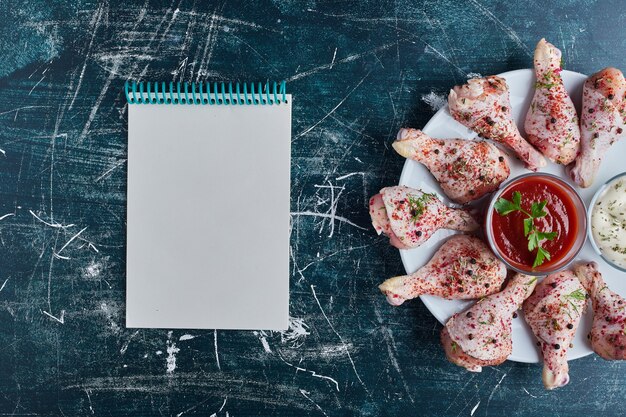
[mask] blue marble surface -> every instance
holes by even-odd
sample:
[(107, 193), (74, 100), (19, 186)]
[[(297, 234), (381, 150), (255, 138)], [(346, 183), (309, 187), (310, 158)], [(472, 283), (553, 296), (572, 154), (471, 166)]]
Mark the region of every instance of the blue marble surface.
[[(563, 50), (567, 69), (589, 74), (609, 65), (626, 69), (626, 5), (621, 1), (565, 0), (559, 2), (470, 0), (464, 1), (226, 1), (216, 2), (58, 1), (0, 1), (0, 378), (0, 415), (121, 416), (397, 416), (420, 415), (455, 416), (574, 416), (626, 414), (624, 365), (591, 356), (571, 363), (571, 384), (553, 393), (542, 388), (539, 365), (507, 362), (474, 375), (448, 363), (439, 345), (439, 325), (418, 299), (399, 308), (389, 307), (376, 288), (383, 279), (403, 272), (399, 254), (370, 229), (367, 199), (381, 187), (396, 183), (404, 161), (388, 146), (401, 126), (421, 127), (432, 115), (438, 97), (472, 73), (489, 74), (530, 67), (533, 45), (543, 36)], [(283, 333), (262, 332), (138, 330), (124, 328), (125, 270), (126, 107), (122, 87), (126, 79), (190, 81), (214, 80), (257, 81), (283, 78), (294, 97), (292, 146), (291, 329)]]

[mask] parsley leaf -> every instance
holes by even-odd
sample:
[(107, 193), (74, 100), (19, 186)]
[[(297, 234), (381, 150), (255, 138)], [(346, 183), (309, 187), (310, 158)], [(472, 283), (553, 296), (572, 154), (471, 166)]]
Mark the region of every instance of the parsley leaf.
[(512, 201), (507, 200), (503, 198), (498, 199), (494, 205), (495, 210), (501, 215), (506, 215), (515, 211), (521, 211), (521, 193), (517, 191), (513, 192)]
[(528, 240), (528, 251), (532, 252), (537, 249), (536, 257), (533, 263), (533, 268), (542, 265), (545, 261), (551, 259), (551, 255), (546, 249), (542, 247), (541, 242), (545, 240), (553, 240), (558, 236), (558, 232), (548, 231), (539, 231), (534, 224), (534, 220), (540, 218), (547, 216), (548, 213), (545, 208), (548, 202), (545, 200), (531, 203), (530, 213), (521, 207), (522, 194), (516, 190), (512, 195), (512, 199), (510, 201), (504, 198), (498, 199), (494, 205), (494, 208), (498, 214), (505, 216), (514, 212), (520, 212), (528, 216), (523, 220), (524, 234)]
[(531, 208), (531, 214), (533, 218), (539, 218), (544, 217), (548, 214), (544, 209), (547, 204), (547, 200), (544, 200), (538, 203), (532, 203)]
[(537, 254), (535, 260), (533, 264), (533, 268), (534, 268), (542, 264), (543, 264), (545, 259), (550, 260), (550, 253), (540, 246), (538, 246), (537, 249)]
[(533, 228), (534, 225), (533, 218), (527, 218), (523, 220), (524, 224), (524, 235), (527, 236), (528, 236)]

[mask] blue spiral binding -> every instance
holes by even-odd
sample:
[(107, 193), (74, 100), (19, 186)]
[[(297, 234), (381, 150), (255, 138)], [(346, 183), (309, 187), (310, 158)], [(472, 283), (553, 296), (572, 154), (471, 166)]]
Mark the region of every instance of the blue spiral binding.
[(207, 82), (191, 83), (191, 91), (189, 91), (189, 83), (169, 82), (169, 89), (163, 81), (159, 89), (159, 82), (146, 82), (126, 81), (124, 89), (126, 99), (129, 104), (136, 104), (211, 105), (271, 105), (287, 103), (286, 88), (286, 81), (261, 84), (259, 81), (255, 88), (255, 83), (230, 83)]

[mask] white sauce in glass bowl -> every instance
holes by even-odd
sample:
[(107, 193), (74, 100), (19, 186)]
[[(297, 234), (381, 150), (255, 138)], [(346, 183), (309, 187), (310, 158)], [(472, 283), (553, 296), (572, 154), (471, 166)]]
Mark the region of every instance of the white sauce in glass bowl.
[(598, 197), (593, 208), (591, 219), (592, 234), (596, 244), (604, 257), (621, 267), (626, 268), (626, 177), (622, 176), (609, 183), (603, 193)]

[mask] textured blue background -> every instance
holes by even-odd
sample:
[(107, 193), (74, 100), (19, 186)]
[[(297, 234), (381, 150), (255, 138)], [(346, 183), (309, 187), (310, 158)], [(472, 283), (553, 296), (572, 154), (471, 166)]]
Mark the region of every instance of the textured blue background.
[[(418, 300), (395, 309), (387, 305), (375, 286), (385, 278), (403, 272), (398, 253), (370, 230), (367, 198), (381, 187), (396, 183), (404, 161), (388, 146), (400, 126), (422, 127), (434, 111), (422, 98), (429, 93), (440, 95), (472, 73), (490, 74), (530, 66), (533, 47), (542, 35), (562, 49), (568, 69), (589, 74), (609, 64), (626, 69), (626, 7), (622, 1), (565, 0), (550, 8), (548, 2), (471, 0), (370, 2), (358, 1), (165, 2), (0, 0), (0, 281), (0, 415), (214, 416), (472, 415), (550, 416), (622, 415), (626, 414), (624, 364), (607, 362), (592, 356), (571, 363), (571, 384), (555, 393), (542, 390), (539, 366), (510, 362), (474, 375), (447, 363), (437, 340), (440, 326)], [(292, 178), (291, 305), (294, 327), (287, 333), (139, 330), (124, 329), (126, 110), (121, 86), (126, 79), (263, 81), (284, 78), (294, 96)], [(180, 216), (202, 216), (195, 210)]]

